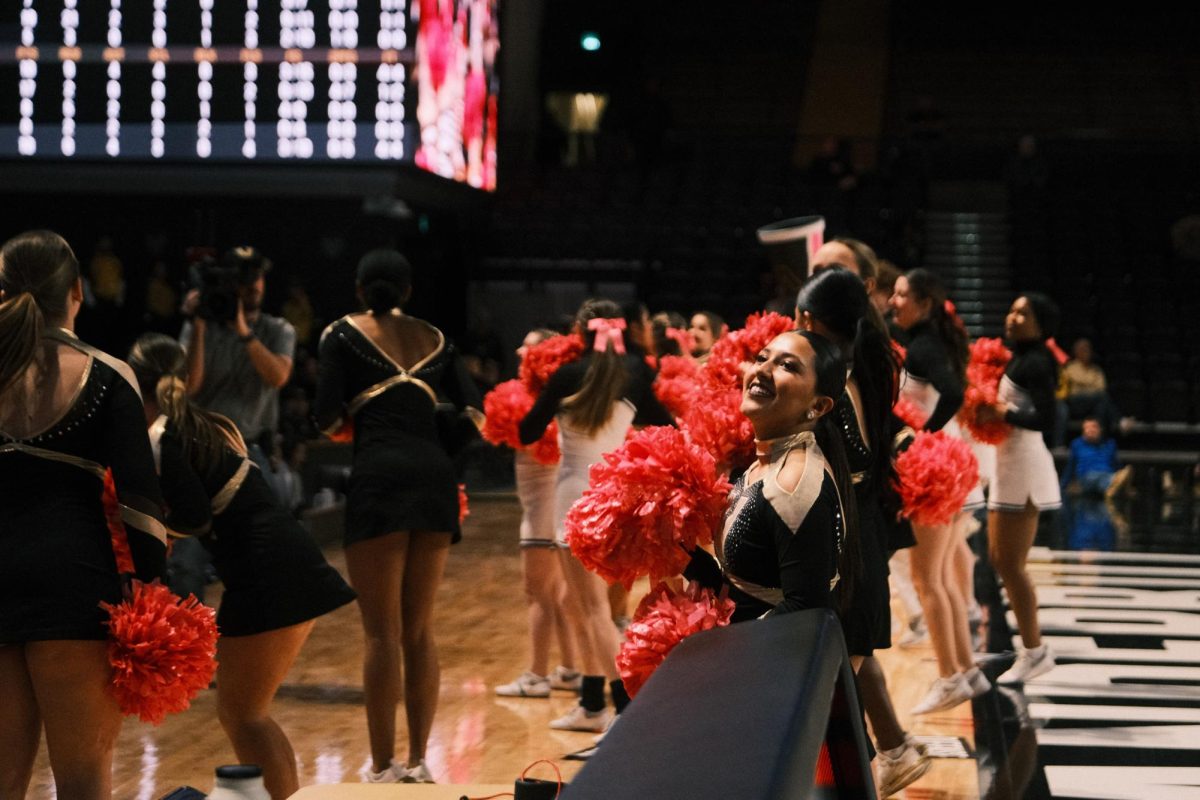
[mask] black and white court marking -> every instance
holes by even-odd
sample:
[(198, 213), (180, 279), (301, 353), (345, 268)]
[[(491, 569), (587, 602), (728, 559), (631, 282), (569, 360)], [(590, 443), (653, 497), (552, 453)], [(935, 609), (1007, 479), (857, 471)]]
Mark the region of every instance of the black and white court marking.
[[(1038, 586), (1041, 628), (1060, 666), (1025, 685), (1019, 716), (1034, 730), (1040, 789), (1055, 798), (1104, 799), (1200, 800), (1200, 556), (1053, 551), (1038, 548), (1030, 555), (1029, 570)], [(1007, 611), (1009, 628), (1016, 631), (1015, 616)]]

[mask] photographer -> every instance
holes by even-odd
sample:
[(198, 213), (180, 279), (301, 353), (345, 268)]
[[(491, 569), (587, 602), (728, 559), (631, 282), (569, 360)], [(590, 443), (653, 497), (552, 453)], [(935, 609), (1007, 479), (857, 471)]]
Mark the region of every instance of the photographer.
[(187, 394), (201, 407), (231, 418), (248, 444), (251, 459), (265, 471), (269, 470), (268, 452), (262, 445), (263, 436), (272, 436), (278, 424), (278, 394), (291, 375), (296, 332), (286, 320), (262, 313), (261, 305), (269, 262), (252, 247), (235, 247), (218, 262), (200, 265), (192, 282), (197, 285), (186, 295), (182, 312), (188, 317), (179, 339), (187, 351)]
[[(227, 252), (218, 263), (210, 259), (193, 266), (189, 290), (180, 309), (187, 319), (178, 339), (187, 352), (187, 394), (198, 406), (229, 418), (235, 423), (247, 445), (247, 455), (271, 482), (270, 448), (279, 417), (278, 397), (280, 388), (287, 383), (292, 369), (295, 334), (293, 327), (283, 319), (262, 313), (261, 307), (269, 261), (252, 247), (236, 247)], [(209, 558), (197, 540), (183, 539), (175, 543), (169, 560), (170, 588), (183, 597), (190, 591), (203, 600)]]

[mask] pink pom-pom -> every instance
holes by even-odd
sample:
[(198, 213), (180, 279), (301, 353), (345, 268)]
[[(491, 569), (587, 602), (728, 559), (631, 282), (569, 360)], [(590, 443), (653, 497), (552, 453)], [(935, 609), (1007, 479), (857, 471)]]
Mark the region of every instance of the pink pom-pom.
[(748, 465), (754, 458), (754, 429), (748, 418), (741, 412), (742, 388), (727, 388), (706, 379), (702, 384), (698, 402), (691, 403), (679, 420), (680, 426), (686, 433), (689, 440), (703, 448), (712, 455), (718, 464), (731, 468), (736, 468)]
[(900, 396), (893, 407), (893, 414), (905, 424), (915, 431), (922, 430), (929, 416), (920, 408), (906, 397)]
[(961, 509), (966, 498), (979, 479), (977, 460), (966, 442), (941, 431), (933, 433), (918, 432), (912, 443), (896, 460), (897, 488), (905, 514), (913, 523), (928, 526), (948, 524)]
[(468, 497), (464, 484), (458, 484), (459, 518), (460, 526), (470, 514)]
[(629, 697), (635, 696), (650, 676), (680, 642), (694, 633), (728, 625), (736, 606), (723, 593), (719, 596), (693, 582), (680, 593), (673, 592), (667, 584), (661, 583), (642, 600), (625, 632), (625, 639), (616, 658), (617, 666)]
[(731, 485), (723, 476), (718, 476), (712, 456), (686, 439), (676, 427), (646, 427), (590, 468), (590, 487), (568, 512), (564, 525), (572, 552), (589, 569), (610, 583), (620, 582), (629, 589), (639, 575), (674, 575), (680, 573), (689, 561), (688, 551), (711, 540), (712, 531), (721, 523)]
[(1001, 420), (978, 422), (978, 409), (982, 406), (994, 405), (997, 401), (998, 388), (1006, 367), (1012, 357), (1011, 351), (997, 338), (979, 338), (970, 344), (970, 357), (967, 367), (967, 387), (964, 393), (964, 401), (957, 414), (959, 421), (977, 441), (986, 444), (1001, 444), (1011, 432), (1011, 425)]
[(794, 320), (774, 312), (762, 312), (749, 315), (743, 328), (724, 335), (714, 344), (704, 371), (722, 386), (741, 388), (741, 364), (752, 360), (774, 337), (797, 328)]
[(653, 387), (656, 396), (669, 413), (676, 417), (680, 417), (697, 402), (697, 398), (701, 391), (701, 369), (691, 358), (671, 355), (661, 357), (659, 364), (659, 372), (654, 382)]
[(575, 334), (551, 337), (529, 347), (526, 351), (518, 371), (518, 376), (530, 393), (536, 397), (553, 374), (565, 364), (578, 360), (585, 352), (585, 344), (582, 338)]
[(118, 604), (100, 603), (109, 614), (107, 625), (110, 637), (108, 650), (112, 673), (110, 688), (123, 713), (157, 725), (169, 714), (186, 710), (198, 692), (208, 687), (216, 668), (215, 656), (218, 633), (213, 609), (203, 605), (191, 594), (183, 601), (157, 581), (149, 584), (134, 580), (130, 597)]

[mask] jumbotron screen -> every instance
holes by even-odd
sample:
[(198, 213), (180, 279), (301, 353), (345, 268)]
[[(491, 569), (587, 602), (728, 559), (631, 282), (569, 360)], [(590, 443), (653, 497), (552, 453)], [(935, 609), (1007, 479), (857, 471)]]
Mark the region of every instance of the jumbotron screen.
[(497, 0), (64, 0), (8, 0), (0, 14), (0, 158), (34, 161), (247, 162), (403, 163), (483, 189), (495, 188), (499, 29)]

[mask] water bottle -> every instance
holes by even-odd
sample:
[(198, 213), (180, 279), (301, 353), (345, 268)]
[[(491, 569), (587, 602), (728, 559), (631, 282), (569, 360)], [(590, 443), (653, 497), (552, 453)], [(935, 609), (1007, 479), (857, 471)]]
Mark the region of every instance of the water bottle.
[(208, 800), (271, 800), (263, 781), (261, 768), (256, 765), (227, 765), (216, 767), (216, 780), (214, 789), (208, 796)]

